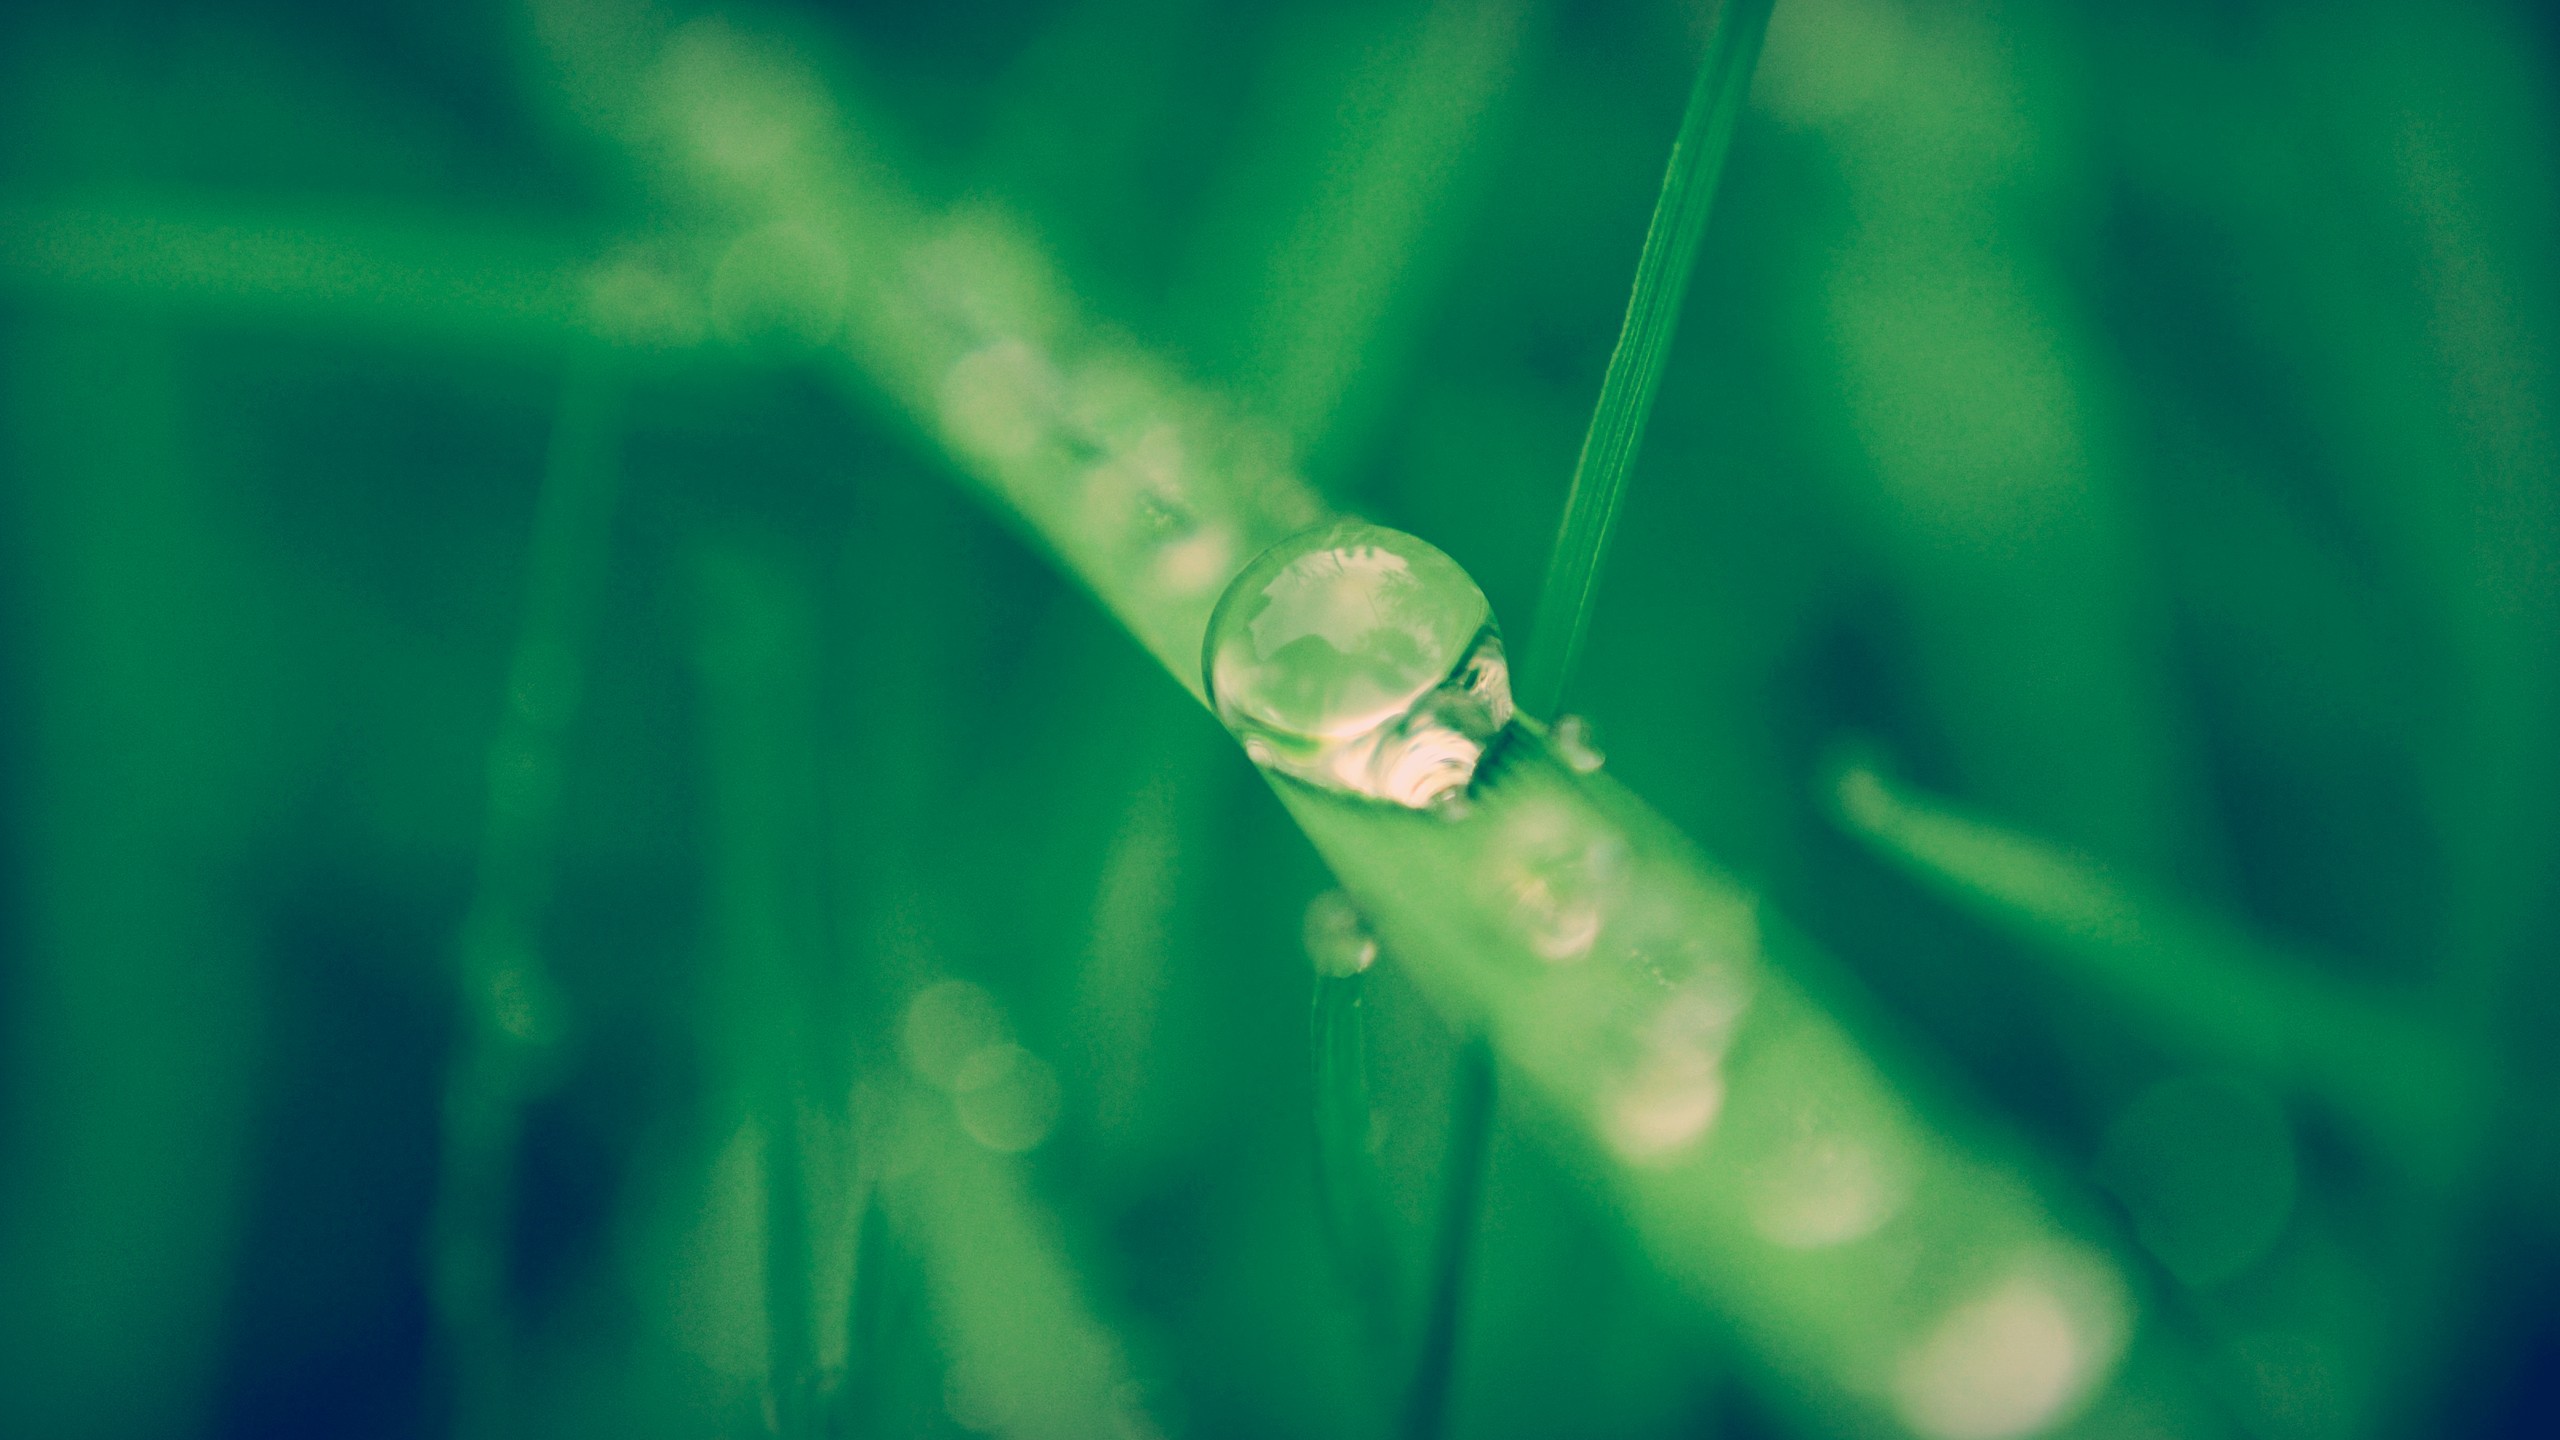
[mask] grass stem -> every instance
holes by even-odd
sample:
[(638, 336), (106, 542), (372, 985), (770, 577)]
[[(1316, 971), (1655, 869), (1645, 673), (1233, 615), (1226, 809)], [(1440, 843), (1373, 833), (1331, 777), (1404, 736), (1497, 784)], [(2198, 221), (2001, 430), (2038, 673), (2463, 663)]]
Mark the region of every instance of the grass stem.
[(1533, 624), (1518, 702), (1525, 712), (1550, 721), (1559, 713), (1580, 655), (1607, 547), (1653, 404), (1719, 179), (1775, 0), (1723, 0), (1678, 132), (1639, 259), (1627, 310), (1576, 466)]
[[(1576, 469), (1542, 591), (1524, 670), (1520, 706), (1529, 715), (1551, 719), (1559, 712), (1581, 648), (1608, 542), (1659, 383), (1724, 161), (1774, 0), (1724, 0), (1679, 129), (1640, 257), (1629, 304)], [(1477, 1033), (1463, 1043), (1456, 1078), (1457, 1111), (1441, 1226), (1433, 1256), (1424, 1336), (1417, 1360), (1406, 1434), (1414, 1440), (1429, 1440), (1441, 1431), (1453, 1365), (1458, 1318), (1496, 1090), (1491, 1046)]]
[(1311, 1019), (1311, 1055), (1316, 1101), (1316, 1168), (1325, 1238), (1358, 1305), (1372, 1353), (1380, 1353), (1393, 1333), (1394, 1256), (1380, 1192), (1375, 1155), (1370, 1143), (1372, 1109), (1364, 1003), (1365, 974), (1321, 975), (1315, 977)]
[(1465, 1296), (1465, 1286), (1481, 1202), (1496, 1095), (1494, 1055), (1490, 1042), (1479, 1031), (1463, 1041), (1455, 1069), (1452, 1123), (1423, 1321), (1405, 1415), (1404, 1440), (1435, 1440), (1445, 1432)]
[(525, 1106), (540, 1079), (540, 1063), (560, 1024), (535, 936), (549, 894), (565, 733), (576, 712), (586, 646), (608, 553), (618, 474), (613, 445), (620, 422), (620, 386), (604, 358), (584, 350), (573, 357), (564, 385), (538, 498), (525, 605), (488, 769), (488, 795), (478, 874), (459, 944), (462, 1034), (444, 1097), (444, 1154), (432, 1230), (434, 1291), (441, 1334), (455, 1376), (455, 1433), (468, 1437), (498, 1433), (510, 1408), (512, 1337), (505, 1292), (515, 1158)]

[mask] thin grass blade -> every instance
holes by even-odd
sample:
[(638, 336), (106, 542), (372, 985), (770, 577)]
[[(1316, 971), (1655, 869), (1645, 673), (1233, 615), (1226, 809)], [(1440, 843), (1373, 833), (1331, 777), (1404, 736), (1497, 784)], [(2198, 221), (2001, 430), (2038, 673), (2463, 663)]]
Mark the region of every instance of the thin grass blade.
[(2231, 924), (2123, 882), (2088, 860), (1916, 793), (1862, 758), (1840, 763), (1829, 786), (1836, 816), (1850, 833), (1948, 899), (2026, 940), (2075, 976), (2120, 998), (2161, 1037), (2268, 1075), (2317, 1096), (2353, 1119), (2416, 1176), (2441, 1179), (2469, 1147), (2456, 1117), (2471, 1113), (2476, 1067), (2420, 1018), (2325, 976), (2317, 957), (2283, 952)]
[(1630, 301), (1575, 470), (1530, 635), (1518, 701), (1527, 713), (1550, 720), (1558, 714), (1580, 655), (1609, 541), (1654, 402), (1722, 170), (1773, 8), (1773, 0), (1726, 0), (1720, 8), (1674, 146), (1639, 259)]
[(1407, 1440), (1435, 1440), (1446, 1432), (1470, 1265), (1479, 1220), (1497, 1091), (1494, 1051), (1486, 1037), (1479, 1033), (1464, 1040), (1455, 1067), (1451, 1126), (1440, 1210), (1435, 1229), (1423, 1320), (1406, 1408), (1403, 1433)]
[(566, 378), (539, 492), (524, 609), (488, 767), (488, 792), (478, 873), (459, 943), (458, 966), (466, 1039), (445, 1084), (443, 1162), (433, 1222), (434, 1282), (440, 1337), (456, 1373), (455, 1433), (465, 1436), (497, 1433), (505, 1423), (515, 1342), (505, 1300), (506, 1243), (514, 1207), (516, 1149), (544, 1053), (559, 1031), (558, 1005), (535, 939), (551, 887), (566, 733), (577, 712), (588, 642), (606, 564), (620, 475), (614, 444), (620, 427), (621, 385), (607, 361), (588, 348), (576, 353)]
[(1356, 1299), (1372, 1350), (1383, 1351), (1392, 1333), (1396, 1283), (1395, 1253), (1370, 1138), (1372, 1113), (1362, 975), (1318, 976), (1314, 982), (1310, 1043), (1317, 1112), (1315, 1122), (1317, 1179), (1327, 1242)]

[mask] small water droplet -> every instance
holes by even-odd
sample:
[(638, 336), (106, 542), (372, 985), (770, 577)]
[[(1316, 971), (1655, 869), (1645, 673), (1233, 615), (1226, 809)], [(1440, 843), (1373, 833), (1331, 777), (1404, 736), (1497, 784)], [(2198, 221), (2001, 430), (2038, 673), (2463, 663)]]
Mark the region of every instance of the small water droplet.
[(1054, 1071), (1034, 1054), (1015, 1044), (996, 1044), (983, 1047), (959, 1065), (951, 1084), (960, 1125), (973, 1139), (990, 1150), (1012, 1155), (1035, 1148), (1050, 1133), (1060, 1113), (1061, 1093)]
[(1605, 762), (1605, 755), (1595, 742), (1592, 724), (1583, 716), (1568, 714), (1555, 720), (1549, 734), (1549, 744), (1554, 752), (1570, 769), (1579, 774), (1589, 774), (1601, 768)]
[(1563, 806), (1542, 802), (1518, 806), (1508, 817), (1490, 871), (1509, 902), (1511, 918), (1532, 951), (1548, 962), (1578, 962), (1590, 954), (1623, 894), (1627, 857), (1623, 843)]
[(1306, 949), (1318, 975), (1339, 979), (1363, 973), (1373, 965), (1379, 953), (1379, 942), (1347, 895), (1336, 889), (1318, 894), (1307, 907), (1304, 930)]
[(1507, 665), (1498, 628), (1482, 591), (1452, 559), (1417, 537), (1360, 522), (1344, 521), (1300, 533), (1271, 547), (1236, 576), (1212, 616), (1204, 649), (1205, 680), (1215, 710), (1260, 764), (1327, 790), (1423, 809), (1463, 794), (1490, 742), (1512, 716)]
[(1624, 1158), (1642, 1164), (1662, 1163), (1706, 1135), (1721, 1113), (1726, 1094), (1724, 1057), (1747, 999), (1725, 976), (1699, 976), (1669, 997), (1638, 1036), (1638, 1058), (1603, 1116), (1607, 1136)]
[(946, 980), (922, 989), (908, 1003), (900, 1025), (901, 1048), (911, 1071), (940, 1089), (955, 1089), (965, 1065), (982, 1051), (1009, 1043), (1008, 1028), (995, 998), (979, 986), (964, 981)]

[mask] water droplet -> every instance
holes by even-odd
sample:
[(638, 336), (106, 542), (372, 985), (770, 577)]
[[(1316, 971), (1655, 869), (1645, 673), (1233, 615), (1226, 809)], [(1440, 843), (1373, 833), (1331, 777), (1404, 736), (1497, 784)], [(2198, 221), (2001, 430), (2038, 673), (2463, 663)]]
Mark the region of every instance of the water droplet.
[(1591, 954), (1614, 905), (1622, 896), (1627, 857), (1623, 843), (1564, 806), (1542, 801), (1518, 806), (1508, 817), (1489, 870), (1509, 902), (1510, 916), (1531, 950), (1545, 960), (1561, 963), (1577, 962)]
[(1807, 1122), (1805, 1130), (1775, 1157), (1751, 1185), (1750, 1213), (1756, 1230), (1772, 1243), (1786, 1249), (1811, 1250), (1850, 1243), (1872, 1234), (1901, 1209), (1908, 1195), (1909, 1175), (1877, 1143), (1837, 1128), (1821, 1128)]
[(1591, 722), (1578, 715), (1567, 714), (1558, 718), (1549, 731), (1549, 746), (1570, 769), (1579, 774), (1589, 774), (1601, 768), (1605, 762), (1605, 756), (1595, 742)]
[(1205, 678), (1214, 708), (1258, 763), (1321, 788), (1420, 809), (1463, 794), (1491, 740), (1512, 717), (1507, 665), (1488, 601), (1469, 576), (1443, 552), (1412, 536), (1354, 520), (1305, 531), (1264, 551), (1235, 578), (1215, 609), (1204, 649)]
[(1623, 1158), (1639, 1164), (1661, 1163), (1704, 1137), (1720, 1115), (1725, 1097), (1724, 1057), (1747, 998), (1725, 977), (1701, 977), (1667, 998), (1638, 1038), (1639, 1057), (1623, 1083), (1608, 1098), (1603, 1121), (1607, 1137)]
[(1901, 1419), (1913, 1430), (1937, 1440), (2003, 1440), (2038, 1433), (2064, 1420), (2104, 1377), (2121, 1350), (2126, 1326), (2125, 1302), (2113, 1272), (2090, 1256), (2065, 1254), (2030, 1258), (1996, 1283), (1950, 1309), (1929, 1333), (1903, 1356), (1891, 1387)]
[(956, 1109), (962, 1128), (981, 1145), (1001, 1153), (1022, 1153), (1035, 1147), (1047, 1136), (1058, 1118), (1061, 1101), (1060, 1087), (1053, 1071), (1044, 1061), (1016, 1044), (995, 1044), (980, 1049), (961, 1064), (951, 1080)]
[(964, 981), (947, 980), (925, 988), (911, 999), (902, 1018), (900, 1039), (905, 1059), (913, 1072), (941, 1090), (955, 1089), (964, 1066), (981, 1051), (1008, 1043), (1008, 1028), (995, 998), (982, 988)]
[(1379, 954), (1379, 942), (1347, 895), (1336, 889), (1318, 894), (1308, 905), (1304, 924), (1305, 945), (1318, 975), (1335, 978), (1349, 977), (1369, 970)]

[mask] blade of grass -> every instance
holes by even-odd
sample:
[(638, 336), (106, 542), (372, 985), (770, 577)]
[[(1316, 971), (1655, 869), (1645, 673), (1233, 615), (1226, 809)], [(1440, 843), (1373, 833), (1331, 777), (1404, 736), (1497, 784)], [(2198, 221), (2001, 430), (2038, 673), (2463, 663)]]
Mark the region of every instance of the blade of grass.
[(895, 1255), (878, 1176), (874, 1176), (864, 1195), (857, 1223), (853, 1266), (847, 1298), (845, 1377), (831, 1405), (830, 1428), (833, 1434), (861, 1435), (888, 1432), (889, 1358), (893, 1341), (907, 1319), (905, 1289), (896, 1285), (890, 1271)]
[(1392, 1354), (1397, 1279), (1394, 1248), (1372, 1144), (1373, 1114), (1368, 1071), (1368, 1040), (1364, 1008), (1365, 974), (1316, 976), (1311, 1014), (1311, 1062), (1315, 1096), (1315, 1164), (1326, 1242), (1352, 1292), (1363, 1327), (1367, 1354)]
[(1411, 337), (1395, 317), (1415, 310), (1415, 290), (1428, 290), (1433, 233), (1449, 226), (1452, 195), (1459, 191), (1530, 26), (1525, 0), (1433, 0), (1404, 35), (1361, 69), (1332, 108), (1351, 122), (1319, 140), (1321, 173), (1312, 194), (1264, 263), (1258, 296), (1251, 300), (1241, 349), (1260, 400), (1302, 453), (1339, 445), (1361, 425), (1354, 409), (1362, 374), (1392, 373)]
[(954, 1367), (948, 1391), (973, 1427), (1043, 1440), (1079, 1440), (1092, 1436), (1157, 1434), (1122, 1342), (1097, 1315), (1066, 1250), (1018, 1163), (981, 1147), (954, 1122), (946, 1101), (910, 1084), (900, 1128), (901, 1162), (890, 1169), (886, 1197), (890, 1221), (913, 1240), (922, 1262), (932, 1318)]
[[(1637, 267), (1628, 308), (1573, 477), (1524, 662), (1521, 706), (1531, 716), (1557, 716), (1578, 660), (1608, 543), (1654, 400), (1724, 161), (1773, 6), (1770, 0), (1726, 0), (1720, 7), (1674, 145)], [(1461, 1048), (1454, 1088), (1456, 1133), (1424, 1335), (1418, 1359), (1408, 1433), (1418, 1440), (1436, 1435), (1445, 1411), (1476, 1209), (1483, 1186), (1484, 1143), (1498, 1094), (1492, 1048), (1473, 1038)]]
[[(2184, 1381), (2177, 1340), (2141, 1323), (2126, 1271), (2072, 1219), (2077, 1207), (1954, 1102), (1891, 1071), (1792, 975), (1824, 971), (1820, 957), (1604, 773), (1579, 774), (1522, 725), (1465, 817), (1398, 812), (1274, 780), (1273, 790), (1442, 1012), (1472, 1018), (1555, 1123), (1543, 1133), (1606, 1193), (1670, 1280), (1724, 1314), (1787, 1404), (1835, 1427), (1905, 1435), (2047, 1432), (2070, 1422), (2213, 1436), (2228, 1427)], [(982, 219), (935, 219), (855, 140), (829, 128), (827, 88), (804, 60), (712, 21), (656, 35), (632, 13), (614, 13), (615, 53), (560, 49), (565, 85), (593, 91), (616, 82), (627, 46), (659, 53), (665, 85), (623, 99), (659, 108), (673, 144), (634, 149), (659, 182), (718, 199), (744, 227), (787, 219), (862, 257), (838, 342), (847, 379), (916, 423), (989, 501), (1057, 559), (1196, 697), (1202, 632), (1223, 585), (1259, 548), (1325, 514), (1312, 493), (1222, 408), (1084, 316), (1032, 248)], [(2035, 1316), (2032, 1374), (1983, 1349), (1989, 1314)], [(743, 116), (775, 122), (751, 156), (706, 142)]]
[(707, 541), (695, 573), (702, 613), (700, 658), (714, 786), (716, 899), (721, 965), (737, 994), (728, 1061), (764, 1141), (763, 1305), (765, 1314), (767, 1403), (782, 1440), (815, 1435), (821, 1394), (814, 1309), (811, 1166), (805, 1151), (819, 1116), (811, 1087), (810, 984), (824, 953), (824, 902), (794, 858), (810, 852), (819, 833), (805, 778), (817, 769), (816, 650), (812, 600), (784, 564), (750, 541)]
[[(0, 207), (0, 290), (176, 306), (217, 314), (377, 331), (398, 336), (550, 349), (601, 339), (676, 345), (700, 338), (699, 322), (685, 325), (686, 299), (657, 287), (639, 260), (628, 257), (598, 265), (589, 247), (524, 225), (349, 213), (266, 214), (162, 205)], [(655, 295), (656, 317), (640, 314)]]
[(1960, 811), (1893, 781), (1871, 762), (1851, 757), (1837, 767), (1829, 787), (1835, 815), (1847, 830), (1888, 860), (1973, 913), (2031, 942), (2035, 953), (2067, 963), (2071, 973), (2125, 1001), (2160, 1034), (2225, 1061), (2245, 1065), (2319, 1097), (2356, 1122), (2414, 1177), (2441, 1182), (2472, 1146), (2461, 1117), (2477, 1113), (2478, 1067), (2422, 1019), (2327, 977), (2316, 957), (2279, 951), (2229, 923), (2144, 891), (2059, 848)]
[(1435, 1440), (1446, 1431), (1449, 1394), (1454, 1380), (1468, 1269), (1480, 1210), (1496, 1095), (1493, 1047), (1480, 1033), (1464, 1039), (1456, 1066), (1449, 1149), (1443, 1172), (1442, 1207), (1434, 1234), (1425, 1307), (1402, 1430), (1407, 1440)]
[(505, 1298), (516, 1161), (523, 1116), (560, 1023), (536, 938), (550, 891), (565, 735), (578, 707), (587, 642), (607, 561), (619, 474), (614, 449), (620, 422), (620, 384), (601, 355), (583, 351), (574, 357), (565, 380), (538, 495), (525, 604), (488, 765), (486, 810), (476, 882), (457, 947), (462, 1039), (446, 1079), (442, 1162), (432, 1229), (437, 1320), (455, 1385), (454, 1428), (463, 1437), (499, 1433), (510, 1413), (511, 1365), (518, 1350)]
[(0, 1324), (0, 1429), (36, 1435), (174, 1435), (210, 1429), (221, 1404), (223, 1323), (268, 1257), (240, 1249), (263, 1126), (279, 1089), (268, 1043), (278, 932), (241, 885), (241, 858), (274, 831), (273, 802), (306, 759), (271, 646), (281, 620), (266, 573), (235, 527), (242, 472), (221, 468), (194, 411), (192, 351), (165, 327), (82, 314), (12, 318), (0, 342), (0, 562), (6, 573), (9, 717), (4, 1001), (0, 1001), (0, 1269), (10, 1293)]
[(1559, 714), (1582, 647), (1609, 539), (1646, 427), (1722, 170), (1775, 0), (1722, 0), (1684, 113), (1639, 259), (1627, 311), (1575, 469), (1530, 634), (1519, 699), (1522, 710), (1547, 720)]

